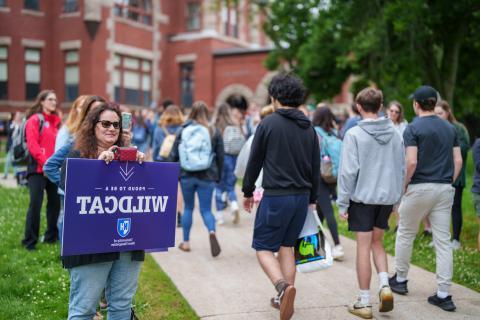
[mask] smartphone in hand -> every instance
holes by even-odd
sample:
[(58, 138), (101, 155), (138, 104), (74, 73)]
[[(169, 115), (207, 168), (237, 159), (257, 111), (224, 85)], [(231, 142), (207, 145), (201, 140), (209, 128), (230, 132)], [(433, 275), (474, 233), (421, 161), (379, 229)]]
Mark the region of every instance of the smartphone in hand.
[(123, 112), (121, 113), (122, 119), (122, 129), (128, 131), (132, 130), (131, 129), (132, 123), (132, 114), (128, 112)]
[(114, 149), (113, 148), (114, 158), (115, 160), (124, 161), (136, 161), (137, 157), (137, 148), (135, 147), (118, 147)]

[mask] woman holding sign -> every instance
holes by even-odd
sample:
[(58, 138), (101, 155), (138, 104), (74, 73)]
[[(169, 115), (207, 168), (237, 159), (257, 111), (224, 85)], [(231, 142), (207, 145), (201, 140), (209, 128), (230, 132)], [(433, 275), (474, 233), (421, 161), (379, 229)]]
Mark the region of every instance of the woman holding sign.
[[(68, 269), (70, 276), (70, 294), (68, 319), (92, 319), (96, 312), (96, 307), (103, 289), (105, 288), (106, 296), (108, 303), (108, 319), (130, 319), (132, 314), (132, 300), (137, 288), (139, 274), (144, 256), (144, 251), (132, 251), (128, 252), (118, 252), (65, 256), (61, 257), (64, 267)], [(122, 137), (121, 115), (118, 109), (106, 103), (103, 103), (88, 114), (77, 135), (74, 149), (69, 153), (68, 158), (84, 158), (104, 160), (108, 163), (114, 159), (113, 146), (122, 146)], [(65, 188), (65, 163), (62, 168), (61, 187)], [(137, 161), (143, 162), (144, 154), (137, 151)]]

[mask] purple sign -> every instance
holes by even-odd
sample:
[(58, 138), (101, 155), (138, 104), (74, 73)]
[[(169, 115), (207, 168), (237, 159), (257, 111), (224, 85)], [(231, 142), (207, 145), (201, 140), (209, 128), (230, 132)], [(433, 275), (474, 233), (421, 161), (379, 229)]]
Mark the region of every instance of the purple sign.
[(62, 246), (62, 255), (66, 256), (71, 255), (138, 250), (163, 251), (175, 245), (176, 213), (179, 167), (178, 163), (166, 163), (148, 162), (141, 164), (134, 162), (124, 162), (114, 161), (107, 165), (104, 161), (85, 159), (67, 159), (65, 189), (65, 211)]

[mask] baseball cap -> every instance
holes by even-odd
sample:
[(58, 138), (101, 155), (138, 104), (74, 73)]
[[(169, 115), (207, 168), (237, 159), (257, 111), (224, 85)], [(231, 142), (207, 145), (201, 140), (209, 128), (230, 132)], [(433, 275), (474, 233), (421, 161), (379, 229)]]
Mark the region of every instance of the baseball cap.
[(416, 89), (414, 93), (409, 96), (409, 98), (414, 100), (417, 101), (426, 101), (430, 99), (435, 99), (436, 102), (438, 95), (438, 94), (437, 90), (432, 87), (427, 85), (423, 85)]

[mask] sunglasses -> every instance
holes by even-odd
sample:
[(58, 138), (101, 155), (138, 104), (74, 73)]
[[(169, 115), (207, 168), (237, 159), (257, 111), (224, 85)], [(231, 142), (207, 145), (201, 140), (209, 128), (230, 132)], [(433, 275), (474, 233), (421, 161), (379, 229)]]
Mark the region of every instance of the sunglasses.
[(113, 125), (114, 130), (115, 129), (119, 129), (120, 127), (120, 123), (117, 121), (113, 122), (106, 120), (100, 120), (102, 121), (97, 121), (97, 123), (101, 123), (102, 127), (106, 129), (108, 129)]

